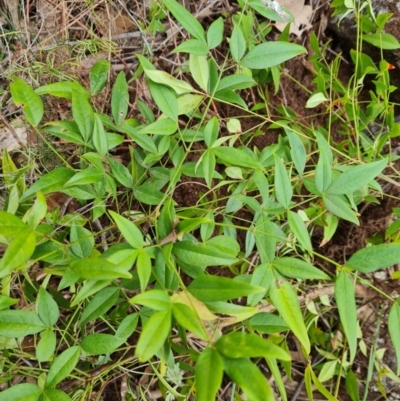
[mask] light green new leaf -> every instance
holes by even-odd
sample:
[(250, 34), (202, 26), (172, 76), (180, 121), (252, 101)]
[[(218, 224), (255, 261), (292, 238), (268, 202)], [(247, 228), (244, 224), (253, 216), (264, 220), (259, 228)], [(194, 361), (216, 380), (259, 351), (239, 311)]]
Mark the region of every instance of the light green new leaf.
[(135, 197), (138, 201), (143, 203), (147, 205), (158, 205), (162, 202), (164, 198), (164, 194), (160, 191), (152, 186), (151, 186), (147, 184), (145, 184), (138, 186), (133, 192)]
[(152, 97), (158, 108), (168, 117), (174, 121), (178, 121), (178, 104), (175, 92), (168, 86), (156, 83), (148, 79), (148, 86)]
[(94, 167), (90, 167), (86, 169), (81, 171), (80, 171), (73, 176), (69, 181), (64, 184), (64, 188), (72, 187), (74, 186), (90, 184), (100, 182), (105, 174), (103, 172)]
[(199, 356), (196, 363), (195, 368), (196, 392), (196, 401), (215, 401), (218, 390), (222, 382), (223, 374), (223, 360), (216, 350), (212, 348), (206, 348)]
[(190, 332), (194, 334), (199, 338), (205, 341), (209, 340), (209, 335), (208, 335), (202, 322), (198, 315), (189, 306), (182, 303), (173, 303), (173, 315), (177, 323), (184, 328)]
[(36, 357), (39, 362), (44, 362), (50, 360), (54, 354), (55, 349), (56, 345), (56, 336), (54, 332), (51, 328), (49, 328), (42, 332), (40, 336), (41, 337), (37, 345), (36, 350)]
[(155, 312), (144, 325), (143, 329), (135, 350), (135, 355), (139, 360), (141, 362), (146, 362), (162, 347), (170, 332), (171, 324), (171, 309)]
[(100, 333), (90, 334), (84, 337), (80, 344), (83, 350), (88, 353), (94, 355), (100, 355), (109, 354), (113, 352), (124, 343), (126, 339), (117, 337), (112, 335)]
[(242, 389), (246, 396), (248, 401), (274, 401), (275, 399), (274, 394), (266, 378), (257, 367), (257, 366), (248, 359), (242, 358), (234, 359), (223, 357), (224, 369), (233, 382), (237, 384)]
[(22, 310), (6, 310), (4, 311), (0, 311), (0, 335), (6, 337), (17, 338), (24, 337), (30, 335), (35, 334), (46, 329), (46, 326), (36, 313), (30, 311)]
[(18, 384), (11, 387), (1, 392), (0, 399), (2, 401), (37, 401), (41, 398), (42, 390), (41, 388), (34, 384), (28, 383), (24, 383), (22, 384)]
[(132, 278), (131, 274), (127, 270), (126, 268), (121, 268), (121, 267), (106, 260), (98, 258), (87, 258), (75, 262), (71, 264), (71, 269), (73, 273), (82, 278), (88, 280), (113, 280), (119, 278)]
[(146, 76), (154, 82), (165, 85), (171, 88), (179, 95), (194, 91), (194, 89), (188, 82), (177, 79), (172, 76), (165, 71), (153, 70), (147, 70), (146, 68), (145, 72)]
[(224, 146), (222, 147), (217, 147), (213, 148), (214, 154), (225, 163), (229, 165), (244, 167), (252, 168), (257, 169), (257, 168), (262, 169), (262, 164), (249, 155), (241, 150), (233, 147)]
[(362, 39), (367, 42), (381, 49), (386, 50), (395, 50), (400, 48), (400, 44), (397, 39), (393, 35), (386, 33), (372, 33), (368, 34), (363, 34)]
[(354, 212), (346, 201), (340, 195), (327, 194), (327, 196), (323, 196), (323, 202), (326, 209), (338, 217), (342, 218), (351, 222), (359, 226), (359, 221)]
[(350, 364), (354, 361), (357, 349), (357, 313), (355, 299), (355, 291), (353, 282), (345, 271), (341, 271), (337, 277), (335, 283), (335, 298), (337, 305), (342, 326), (347, 339), (350, 351)]
[(137, 313), (132, 313), (124, 318), (120, 323), (117, 330), (115, 334), (116, 337), (123, 338), (127, 339), (128, 338), (132, 335), (136, 328), (138, 323), (139, 318), (139, 314)]
[(293, 191), (289, 175), (283, 163), (279, 157), (274, 153), (275, 165), (275, 178), (274, 182), (275, 190), (275, 194), (278, 202), (285, 208), (289, 208), (291, 200), (293, 195)]
[(121, 71), (118, 75), (115, 83), (112, 90), (111, 105), (111, 109), (113, 118), (116, 125), (121, 125), (125, 119), (128, 111), (129, 101), (128, 85), (127, 84), (125, 74)]
[(102, 91), (107, 81), (108, 73), (110, 69), (110, 62), (107, 60), (99, 60), (92, 68), (89, 74), (90, 84), (90, 91), (92, 95), (94, 95)]
[(234, 23), (234, 28), (233, 28), (231, 37), (229, 43), (230, 50), (234, 61), (239, 62), (242, 58), (246, 50), (246, 41), (242, 31), (239, 25), (235, 24)]
[(189, 114), (193, 113), (193, 112), (197, 111), (200, 105), (205, 98), (203, 95), (186, 94), (181, 96), (177, 99), (178, 105), (178, 115)]
[(119, 293), (119, 289), (116, 287), (110, 287), (102, 290), (97, 293), (89, 303), (84, 310), (78, 325), (82, 326), (91, 321), (96, 319), (104, 314), (112, 307), (116, 304), (118, 299)]
[(392, 243), (390, 244), (380, 244), (366, 247), (354, 253), (346, 263), (346, 266), (352, 269), (365, 273), (369, 273), (374, 271), (392, 266), (400, 262), (400, 244)]
[(34, 252), (36, 245), (36, 239), (35, 232), (27, 228), (26, 230), (16, 235), (12, 240), (8, 246), (3, 256), (0, 261), (0, 278), (4, 277), (10, 274), (13, 270), (22, 268), (32, 255)]
[(284, 350), (278, 346), (256, 334), (252, 333), (247, 333), (236, 331), (238, 332), (232, 332), (219, 338), (215, 344), (217, 351), (222, 355), (229, 358), (246, 358), (267, 357), (271, 357), (286, 361), (290, 361), (291, 359), (290, 355)]
[(199, 86), (202, 89), (206, 92), (208, 91), (209, 79), (209, 71), (207, 59), (205, 56), (198, 56), (190, 53), (189, 62), (189, 67), (191, 75), (194, 80)]
[(75, 171), (67, 168), (60, 167), (42, 176), (22, 195), (21, 200), (26, 200), (34, 195), (37, 191), (41, 191), (44, 195), (52, 192), (56, 192), (61, 190), (66, 182), (70, 180), (75, 174)]
[(9, 238), (21, 233), (22, 232), (27, 230), (27, 226), (21, 219), (14, 215), (10, 213), (4, 211), (0, 211), (0, 235), (4, 236), (5, 238)]
[(397, 362), (397, 375), (400, 376), (400, 338), (399, 334), (400, 322), (400, 305), (398, 299), (392, 306), (389, 313), (388, 320), (388, 327), (391, 340), (395, 351)]
[(70, 376), (69, 375), (75, 367), (79, 359), (80, 354), (81, 350), (79, 346), (74, 346), (69, 348), (60, 354), (52, 364), (49, 371), (45, 384), (45, 388), (51, 388), (55, 386), (67, 377)]
[(269, 292), (272, 302), (280, 314), (283, 319), (293, 332), (300, 342), (304, 349), (306, 355), (309, 355), (310, 351), (310, 343), (307, 331), (302, 314), (297, 295), (291, 284), (287, 281), (283, 281), (271, 285)]
[(162, 2), (176, 19), (190, 34), (201, 41), (205, 42), (205, 33), (203, 28), (199, 21), (185, 8), (181, 5), (175, 0), (163, 0)]
[(322, 271), (309, 263), (297, 258), (289, 257), (280, 257), (282, 258), (275, 259), (272, 263), (273, 267), (275, 268), (283, 275), (290, 278), (299, 279), (303, 280), (308, 279), (312, 280), (315, 279), (326, 280), (330, 280), (330, 277)]
[(44, 389), (43, 394), (41, 401), (52, 401), (56, 400), (59, 401), (72, 401), (72, 400), (69, 395), (68, 395), (63, 391), (55, 389)]
[(96, 112), (94, 115), (94, 127), (92, 139), (93, 140), (93, 144), (96, 150), (99, 154), (100, 156), (104, 156), (107, 154), (109, 147), (108, 141), (108, 137), (106, 133), (102, 122), (98, 114)]
[(291, 211), (287, 211), (288, 222), (291, 230), (301, 245), (305, 249), (310, 253), (312, 253), (313, 249), (311, 242), (310, 235), (305, 224), (303, 220), (299, 214)]
[(212, 246), (202, 243), (196, 243), (189, 241), (183, 241), (173, 244), (173, 253), (183, 262), (190, 265), (201, 266), (226, 265), (230, 265), (236, 263), (237, 259), (229, 253), (220, 250)]
[(44, 286), (40, 286), (38, 295), (35, 306), (38, 314), (43, 323), (49, 327), (55, 325), (58, 320), (59, 316), (59, 309), (57, 303), (43, 287)]
[(305, 149), (303, 143), (296, 133), (295, 133), (289, 129), (285, 129), (285, 132), (288, 137), (290, 145), (291, 150), (290, 151), (292, 160), (297, 171), (301, 175), (303, 174), (306, 163), (307, 154)]
[(71, 250), (77, 257), (82, 258), (89, 257), (93, 249), (94, 245), (94, 240), (93, 233), (87, 229), (73, 222), (71, 226), (70, 234)]
[(324, 94), (320, 92), (311, 96), (308, 100), (305, 107), (308, 108), (312, 108), (316, 107), (321, 104), (328, 100)]
[(353, 192), (361, 188), (369, 183), (379, 174), (383, 171), (387, 164), (387, 159), (383, 159), (378, 161), (352, 167), (348, 167), (336, 180), (334, 180), (327, 190), (328, 193), (337, 195), (344, 194), (348, 194)]
[(76, 92), (72, 92), (72, 112), (73, 118), (79, 129), (80, 134), (87, 144), (92, 137), (94, 126), (94, 113), (92, 108), (88, 100), (80, 93)]
[(137, 268), (140, 285), (141, 292), (144, 292), (150, 279), (151, 274), (152, 270), (152, 266), (151, 259), (149, 255), (144, 248), (137, 251), (139, 252), (138, 253), (136, 263), (136, 268)]
[(264, 213), (262, 212), (255, 223), (254, 234), (257, 248), (262, 263), (269, 263), (275, 258), (277, 239), (274, 225)]
[(39, 225), (41, 221), (45, 216), (47, 212), (47, 206), (46, 199), (41, 191), (37, 191), (37, 197), (33, 205), (26, 213), (23, 218), (23, 220), (30, 228), (35, 229)]
[(287, 42), (278, 41), (276, 42), (269, 42), (258, 45), (251, 50), (247, 54), (241, 61), (241, 65), (253, 69), (262, 69), (272, 67), (306, 52), (308, 51), (302, 46)]
[(209, 49), (213, 49), (220, 45), (223, 39), (224, 27), (224, 21), (222, 17), (220, 17), (214, 21), (209, 27), (207, 33), (207, 41), (208, 47)]
[(144, 243), (143, 236), (140, 230), (134, 223), (127, 219), (110, 210), (109, 212), (111, 216), (117, 225), (118, 228), (125, 239), (133, 248), (138, 249), (143, 247)]
[(137, 304), (145, 306), (150, 308), (156, 310), (160, 311), (170, 309), (171, 303), (170, 298), (166, 292), (162, 290), (154, 289), (155, 290), (150, 290), (139, 294), (133, 297), (129, 302), (132, 304)]
[(266, 291), (262, 287), (253, 285), (240, 281), (224, 277), (214, 276), (203, 274), (194, 279), (188, 287), (188, 290), (194, 297), (203, 302), (209, 302), (226, 301), (230, 299), (234, 299)]
[(43, 116), (44, 111), (43, 104), (40, 98), (33, 90), (30, 85), (26, 83), (21, 79), (16, 77), (12, 77), (13, 83), (10, 84), (10, 90), (14, 103), (18, 106), (22, 106), (23, 113), (27, 120), (31, 125), (36, 127), (40, 122)]

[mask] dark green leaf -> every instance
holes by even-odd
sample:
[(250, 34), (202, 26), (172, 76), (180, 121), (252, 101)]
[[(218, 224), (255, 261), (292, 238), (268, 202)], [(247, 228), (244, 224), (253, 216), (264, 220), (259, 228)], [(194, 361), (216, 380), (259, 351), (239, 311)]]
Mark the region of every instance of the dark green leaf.
[(97, 355), (108, 354), (113, 352), (119, 347), (126, 341), (124, 338), (119, 338), (115, 336), (107, 334), (99, 333), (86, 335), (81, 342), (81, 346), (84, 351), (90, 354)]
[(246, 41), (242, 31), (239, 25), (235, 24), (234, 25), (234, 26), (231, 37), (229, 43), (229, 45), (232, 57), (234, 61), (239, 62), (242, 58), (246, 50)]
[(151, 186), (146, 184), (145, 184), (138, 186), (133, 192), (135, 197), (138, 201), (143, 203), (147, 205), (158, 205), (162, 202), (164, 198), (164, 194), (162, 192)]
[(274, 153), (275, 165), (275, 178), (274, 183), (275, 189), (275, 193), (277, 200), (285, 209), (289, 208), (292, 196), (293, 196), (293, 191), (291, 182), (289, 174), (280, 158)]
[(94, 127), (94, 114), (91, 106), (88, 101), (86, 97), (82, 96), (82, 93), (72, 92), (72, 112), (73, 118), (76, 123), (78, 127), (82, 137), (86, 143), (89, 141), (92, 136)]
[(238, 74), (232, 74), (234, 75), (229, 75), (222, 78), (218, 84), (217, 91), (224, 90), (236, 90), (247, 89), (256, 85), (256, 81), (252, 78), (246, 75)]
[(90, 84), (90, 89), (92, 96), (102, 91), (106, 83), (108, 75), (110, 68), (110, 62), (107, 60), (99, 60), (92, 68), (89, 74)]
[(272, 262), (273, 267), (277, 269), (281, 274), (287, 277), (304, 280), (307, 279), (311, 280), (315, 279), (326, 280), (330, 280), (329, 276), (319, 269), (313, 266), (309, 263), (297, 258), (289, 257), (284, 257), (276, 259)]
[(128, 109), (129, 103), (129, 99), (128, 86), (126, 80), (125, 74), (121, 71), (118, 75), (115, 83), (112, 90), (111, 105), (111, 109), (113, 118), (116, 125), (121, 125), (125, 119)]
[(323, 196), (323, 202), (326, 209), (338, 217), (342, 218), (351, 222), (359, 226), (359, 221), (354, 212), (350, 207), (348, 203), (344, 200), (342, 196), (330, 194), (327, 194), (327, 196)]
[(98, 258), (88, 258), (81, 260), (77, 261), (71, 264), (71, 269), (73, 273), (82, 278), (88, 280), (113, 280), (119, 278), (130, 278), (132, 277), (130, 273), (128, 273), (127, 269), (121, 267), (106, 260)]
[(239, 149), (225, 146), (219, 147), (212, 148), (215, 155), (225, 163), (229, 165), (237, 166), (246, 167), (257, 169), (258, 168), (262, 169), (262, 165), (256, 160), (246, 153)]
[(260, 312), (251, 318), (249, 321), (253, 329), (259, 331), (263, 333), (270, 334), (278, 333), (280, 332), (289, 330), (289, 327), (282, 318), (276, 315), (264, 312)]

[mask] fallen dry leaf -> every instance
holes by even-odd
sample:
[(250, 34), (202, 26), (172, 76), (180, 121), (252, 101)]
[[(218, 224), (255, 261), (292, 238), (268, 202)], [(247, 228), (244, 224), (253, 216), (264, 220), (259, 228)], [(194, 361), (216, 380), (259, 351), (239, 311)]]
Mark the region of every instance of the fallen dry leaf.
[[(294, 23), (291, 23), (290, 29), (290, 33), (300, 37), (302, 33), (312, 27), (311, 22), (312, 15), (313, 11), (312, 6), (306, 5), (302, 7), (301, 11), (297, 14), (292, 13), (295, 21)], [(282, 32), (288, 23), (284, 22), (275, 22), (275, 26), (278, 30)]]

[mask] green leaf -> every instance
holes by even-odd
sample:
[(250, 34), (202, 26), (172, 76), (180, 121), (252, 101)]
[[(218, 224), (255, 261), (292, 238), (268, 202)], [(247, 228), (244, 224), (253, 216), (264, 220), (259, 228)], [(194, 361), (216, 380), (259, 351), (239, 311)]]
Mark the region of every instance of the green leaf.
[(192, 77), (197, 84), (202, 89), (206, 92), (208, 91), (209, 79), (209, 71), (207, 59), (205, 56), (198, 56), (190, 53), (189, 62), (189, 67)]
[(122, 268), (117, 265), (110, 262), (106, 260), (98, 258), (87, 258), (71, 263), (71, 271), (78, 276), (84, 279), (89, 280), (113, 280), (119, 278), (132, 278), (131, 274), (127, 272), (126, 268)]
[(134, 184), (134, 181), (131, 172), (129, 171), (127, 167), (117, 161), (112, 157), (108, 157), (107, 159), (113, 176), (119, 183), (127, 188), (133, 188)]
[(91, 96), (81, 85), (74, 81), (62, 81), (42, 86), (36, 89), (35, 93), (39, 95), (49, 94), (53, 96), (60, 97), (70, 100), (72, 99), (72, 94), (75, 93), (87, 99)]
[(339, 217), (354, 223), (354, 224), (359, 225), (359, 221), (354, 212), (350, 207), (348, 203), (342, 197), (338, 195), (327, 194), (327, 196), (323, 196), (323, 202), (326, 209), (338, 217)]
[(280, 347), (254, 333), (246, 333), (237, 331), (239, 332), (232, 332), (219, 338), (215, 344), (217, 351), (222, 355), (229, 358), (246, 358), (267, 357), (271, 357), (286, 361), (290, 361), (291, 359), (290, 355)]
[(223, 360), (216, 350), (212, 348), (206, 348), (199, 356), (196, 363), (195, 368), (196, 392), (196, 401), (214, 401), (219, 388), (222, 382), (223, 376)]
[(205, 33), (203, 28), (199, 21), (185, 8), (176, 1), (174, 0), (163, 0), (162, 2), (171, 13), (182, 26), (193, 36), (201, 41), (205, 42)]
[(272, 21), (286, 22), (286, 23), (290, 22), (294, 22), (293, 18), (291, 14), (287, 13), (286, 9), (282, 7), (276, 2), (272, 8), (269, 2), (269, 4), (259, 0), (250, 0), (248, 3), (249, 6), (259, 13), (259, 14)]
[(308, 108), (313, 108), (318, 106), (326, 101), (330, 100), (322, 93), (320, 92), (311, 96), (308, 100), (305, 107)]
[(315, 171), (315, 185), (318, 191), (322, 193), (331, 185), (332, 179), (332, 168), (331, 163), (329, 159), (329, 155), (327, 153), (323, 148), (319, 148), (319, 159)]
[(26, 230), (14, 236), (14, 237), (8, 246), (0, 262), (0, 278), (4, 277), (12, 273), (13, 270), (20, 269), (24, 267), (27, 262), (34, 252), (36, 245), (36, 237), (34, 231), (27, 229)]
[(229, 75), (222, 78), (218, 84), (217, 91), (226, 90), (236, 90), (247, 89), (256, 85), (256, 81), (252, 78), (246, 75), (238, 74), (232, 74), (234, 75)]
[(102, 122), (98, 114), (94, 112), (94, 125), (93, 134), (92, 138), (94, 147), (99, 154), (101, 156), (105, 156), (107, 154), (109, 147), (108, 141), (108, 137), (106, 133)]
[(337, 305), (342, 326), (347, 339), (350, 351), (350, 364), (354, 361), (357, 349), (357, 313), (355, 299), (355, 291), (353, 282), (345, 271), (341, 271), (337, 277), (335, 283), (335, 298)]
[(182, 303), (173, 303), (173, 315), (177, 323), (184, 328), (190, 332), (195, 334), (199, 338), (205, 341), (208, 340), (209, 337), (201, 320), (198, 315), (194, 312), (192, 308)]
[(391, 340), (395, 351), (397, 362), (397, 375), (400, 376), (400, 338), (399, 334), (400, 320), (400, 305), (398, 299), (392, 306), (389, 313), (388, 318), (388, 327)]
[(94, 114), (91, 106), (87, 98), (76, 92), (72, 92), (72, 112), (73, 118), (77, 125), (79, 129), (80, 133), (86, 144), (92, 136), (94, 127)]
[(71, 248), (72, 252), (79, 258), (84, 258), (89, 257), (94, 247), (94, 240), (93, 233), (81, 226), (76, 224), (73, 222), (71, 226), (70, 236)]
[(170, 332), (171, 324), (171, 309), (163, 311), (155, 312), (144, 325), (143, 329), (135, 350), (135, 355), (139, 360), (141, 362), (146, 362), (160, 349), (166, 340)]
[(133, 192), (135, 197), (138, 201), (143, 203), (147, 205), (157, 205), (161, 204), (164, 198), (164, 194), (162, 192), (151, 186), (146, 184), (145, 184), (138, 186)]
[(44, 194), (46, 194), (59, 191), (63, 188), (64, 184), (68, 181), (75, 175), (75, 171), (67, 168), (60, 167), (42, 176), (22, 195), (21, 200), (25, 200), (33, 196), (37, 191), (41, 191)]
[(173, 77), (165, 71), (153, 70), (145, 70), (146, 76), (154, 82), (165, 85), (171, 88), (179, 95), (186, 94), (184, 93), (192, 92), (194, 89), (188, 82), (177, 79)]
[(353, 192), (363, 187), (369, 183), (379, 174), (383, 171), (387, 164), (387, 159), (383, 159), (378, 161), (352, 167), (348, 167), (336, 180), (334, 180), (327, 190), (328, 193), (337, 195), (344, 194), (348, 194)]
[(170, 309), (171, 303), (170, 297), (168, 295), (165, 291), (156, 289), (152, 289), (154, 290), (149, 290), (133, 297), (129, 302), (133, 304), (137, 304), (145, 306), (155, 310), (162, 311), (166, 311), (164, 310)]
[(145, 249), (139, 249), (138, 254), (136, 262), (136, 266), (140, 283), (141, 292), (144, 292), (150, 279), (150, 278), (152, 271), (152, 266), (151, 259), (149, 255), (146, 251)]
[(110, 210), (109, 213), (117, 225), (118, 228), (125, 239), (133, 248), (138, 249), (143, 247), (144, 245), (143, 235), (139, 228), (135, 224), (129, 220), (125, 218)]
[(229, 45), (232, 57), (234, 61), (239, 62), (242, 58), (246, 50), (246, 41), (242, 31), (239, 25), (235, 24), (234, 25), (229, 43)]
[(265, 292), (263, 287), (256, 286), (240, 281), (224, 277), (214, 276), (203, 274), (194, 279), (188, 287), (188, 290), (194, 297), (203, 302), (208, 302), (225, 301), (230, 299), (234, 299), (262, 292)]
[(219, 122), (216, 116), (213, 116), (207, 123), (204, 128), (204, 140), (207, 146), (207, 147), (211, 147), (217, 139), (219, 134)]
[(54, 389), (44, 389), (43, 394), (41, 401), (55, 401), (53, 400), (62, 401), (72, 401), (72, 399), (64, 392), (60, 390)]
[(249, 321), (253, 329), (259, 331), (263, 333), (270, 334), (278, 333), (280, 332), (289, 330), (289, 327), (282, 318), (276, 315), (269, 313), (264, 312), (260, 312), (253, 316)]
[(21, 79), (16, 77), (12, 77), (13, 83), (10, 84), (10, 90), (14, 103), (18, 106), (22, 106), (23, 113), (28, 123), (35, 127), (39, 124), (43, 116), (44, 111), (43, 104), (40, 98), (33, 90), (30, 85), (26, 83)]
[(0, 294), (0, 310), (8, 309), (11, 306), (19, 302), (19, 299), (12, 298), (4, 295)]
[(258, 45), (251, 50), (247, 54), (242, 60), (240, 65), (253, 69), (262, 69), (272, 67), (306, 52), (308, 51), (302, 46), (287, 42), (277, 41), (279, 42), (269, 42)]
[(262, 212), (255, 223), (254, 234), (257, 248), (262, 263), (269, 263), (275, 258), (277, 239), (275, 232), (275, 228), (273, 224), (266, 215)]
[(346, 389), (352, 401), (359, 401), (359, 387), (356, 375), (354, 374), (353, 370), (349, 370), (346, 376), (345, 383)]
[(124, 318), (119, 325), (115, 335), (117, 337), (126, 339), (130, 337), (136, 329), (139, 318), (139, 314), (137, 313), (132, 313)]
[(289, 175), (283, 163), (279, 157), (274, 153), (275, 165), (275, 180), (274, 184), (275, 188), (275, 192), (277, 200), (285, 209), (289, 208), (292, 196), (293, 196), (293, 191)]
[(204, 153), (201, 160), (201, 165), (204, 178), (208, 187), (211, 188), (212, 184), (212, 180), (214, 175), (216, 163), (216, 161), (214, 153), (212, 149), (207, 149)]
[(56, 121), (47, 123), (44, 129), (45, 132), (57, 137), (65, 141), (80, 145), (85, 145), (86, 143), (80, 134), (79, 129), (76, 123), (69, 121)]
[(118, 75), (115, 83), (112, 90), (111, 105), (111, 110), (114, 121), (116, 125), (121, 125), (125, 119), (128, 111), (129, 101), (128, 85), (127, 84), (125, 75), (122, 70)]
[(224, 357), (223, 360), (224, 364), (224, 368), (227, 374), (231, 379), (235, 383), (242, 389), (246, 396), (248, 401), (274, 401), (275, 399), (274, 394), (264, 375), (261, 372), (250, 360), (242, 358), (236, 359), (232, 359)]
[(346, 266), (352, 269), (365, 273), (375, 272), (374, 271), (392, 266), (400, 262), (400, 244), (392, 243), (390, 244), (380, 244), (366, 247), (354, 253), (346, 263)]
[(14, 237), (16, 235), (27, 230), (28, 228), (26, 224), (22, 220), (16, 216), (10, 213), (4, 211), (0, 211), (0, 234), (6, 238)]
[(285, 132), (288, 137), (290, 145), (291, 150), (290, 151), (292, 160), (297, 171), (301, 176), (303, 173), (305, 168), (307, 155), (303, 143), (296, 133), (288, 129), (285, 129)]
[(177, 122), (168, 118), (162, 118), (146, 126), (138, 131), (138, 134), (145, 134), (166, 135), (171, 135), (175, 133), (177, 131), (178, 127)]
[(193, 113), (193, 112), (197, 111), (200, 105), (205, 98), (203, 95), (184, 94), (186, 95), (184, 95), (179, 97), (177, 101), (178, 101), (178, 115), (189, 114)]
[(43, 194), (39, 190), (37, 193), (37, 197), (35, 201), (33, 206), (27, 211), (22, 220), (27, 223), (30, 228), (35, 229), (39, 225), (41, 221), (45, 216), (47, 212), (47, 205), (46, 200)]
[(69, 348), (60, 354), (51, 365), (45, 384), (45, 388), (51, 388), (55, 386), (67, 377), (68, 377), (77, 364), (81, 351), (79, 346), (74, 346)]
[(322, 271), (309, 263), (297, 258), (289, 257), (280, 257), (282, 258), (275, 259), (272, 263), (273, 267), (277, 269), (281, 274), (287, 277), (304, 280), (306, 279), (313, 280), (330, 280), (330, 277)]
[(262, 169), (262, 165), (256, 160), (246, 153), (239, 149), (226, 146), (218, 147), (212, 148), (215, 155), (225, 163), (229, 165), (244, 167), (252, 168), (257, 169), (257, 168)]
[(209, 50), (207, 44), (202, 41), (203, 40), (194, 39), (190, 39), (183, 42), (175, 48), (172, 52), (173, 53), (187, 53), (199, 56), (205, 56), (208, 54)]
[(173, 253), (177, 256), (180, 261), (190, 265), (201, 266), (224, 265), (230, 265), (236, 263), (237, 259), (230, 254), (222, 251), (212, 246), (202, 243), (196, 243), (189, 241), (182, 241), (174, 244), (173, 247)]
[(94, 355), (109, 354), (113, 352), (124, 343), (126, 339), (117, 337), (112, 335), (100, 333), (90, 334), (84, 337), (80, 344), (83, 350), (88, 353)]
[(116, 304), (119, 296), (119, 289), (116, 287), (110, 287), (102, 290), (97, 293), (89, 303), (84, 310), (80, 319), (79, 324), (81, 326), (103, 315), (112, 307)]
[(93, 96), (103, 90), (107, 81), (108, 73), (110, 69), (110, 62), (107, 60), (99, 60), (92, 68), (89, 74), (90, 84), (90, 91)]
[[(87, 298), (92, 295), (95, 294), (106, 286), (110, 285), (112, 280), (102, 280), (94, 279), (92, 280), (87, 280), (74, 298), (71, 303), (71, 307), (74, 307)], [(79, 277), (71, 272), (66, 271), (73, 276), (73, 282), (75, 283)]]
[(2, 391), (0, 397), (1, 401), (38, 401), (41, 397), (42, 389), (35, 384), (27, 383), (20, 384), (14, 385), (6, 390)]
[(306, 355), (309, 355), (310, 351), (310, 343), (307, 331), (302, 314), (296, 292), (295, 291), (290, 283), (286, 281), (282, 281), (272, 285), (271, 286), (269, 292), (272, 302), (280, 314), (283, 319), (293, 332), (300, 342), (304, 349)]
[(223, 39), (224, 27), (224, 22), (222, 17), (220, 17), (214, 21), (209, 27), (207, 33), (207, 41), (208, 47), (209, 49), (213, 49), (220, 45)]
[(311, 242), (310, 235), (304, 222), (300, 215), (297, 213), (290, 211), (287, 212), (288, 222), (291, 230), (297, 239), (304, 249), (311, 253), (313, 252), (313, 248)]
[(178, 121), (178, 104), (175, 92), (168, 86), (156, 83), (148, 79), (148, 86), (152, 97), (158, 108), (168, 117), (174, 121)]
[(393, 35), (386, 33), (372, 33), (368, 34), (363, 34), (362, 37), (363, 40), (381, 49), (386, 50), (395, 50), (400, 48), (400, 44), (397, 39)]
[(36, 350), (36, 357), (39, 362), (44, 362), (50, 360), (54, 354), (55, 349), (56, 345), (56, 336), (54, 332), (51, 328), (49, 328), (42, 332), (40, 336), (41, 337), (37, 345)]
[(57, 303), (43, 287), (44, 286), (40, 286), (38, 296), (36, 302), (36, 310), (40, 318), (46, 326), (50, 327), (56, 324), (59, 318), (59, 309)]
[(6, 337), (17, 338), (24, 337), (30, 335), (35, 334), (46, 329), (46, 325), (42, 321), (36, 313), (30, 311), (22, 310), (7, 310), (3, 311), (0, 311), (0, 335)]
[(77, 173), (68, 181), (64, 184), (64, 188), (66, 188), (81, 185), (96, 183), (101, 181), (104, 175), (104, 173), (98, 170), (98, 169), (94, 167), (90, 167), (86, 169)]
[(238, 94), (231, 90), (220, 90), (216, 92), (215, 91), (214, 98), (217, 100), (219, 100), (228, 104), (232, 104), (230, 103), (236, 104), (240, 106), (245, 109), (249, 109), (246, 103)]

